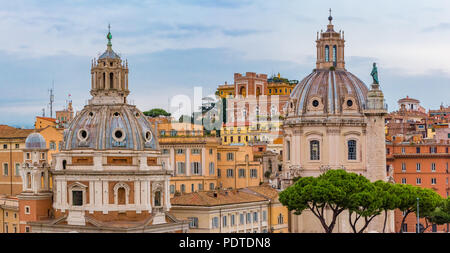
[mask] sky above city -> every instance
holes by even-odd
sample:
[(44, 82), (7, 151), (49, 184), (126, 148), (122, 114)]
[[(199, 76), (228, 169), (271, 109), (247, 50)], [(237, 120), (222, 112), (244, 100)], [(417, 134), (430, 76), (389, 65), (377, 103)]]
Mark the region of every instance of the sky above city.
[(377, 62), (380, 84), (391, 112), (398, 109), (397, 100), (407, 96), (419, 99), (426, 109), (437, 109), (441, 104), (450, 105), (450, 1), (441, 0), (427, 1), (303, 1), (284, 0), (278, 1), (256, 0), (185, 0), (111, 1), (19, 0), (11, 1), (1, 0), (0, 17), (0, 124), (31, 128), (36, 116), (41, 116), (43, 107), (49, 117), (49, 89), (54, 86), (55, 99), (54, 110), (63, 110), (70, 93), (75, 111), (81, 110), (90, 97), (90, 73), (91, 61), (106, 49), (108, 24), (111, 24), (113, 50), (129, 61), (129, 101), (143, 111), (158, 107), (171, 110), (168, 103), (173, 96), (181, 94), (193, 97), (194, 87), (203, 87), (203, 95), (213, 94), (218, 86), (226, 81), (233, 84), (233, 73), (257, 72), (270, 75), (279, 73), (285, 78), (301, 80), (315, 68), (315, 41), (317, 31), (326, 29), (329, 8), (332, 9), (333, 23), (336, 31), (344, 30), (346, 43), (345, 52), (346, 69), (359, 77), (368, 86), (372, 80), (370, 74), (373, 62)]

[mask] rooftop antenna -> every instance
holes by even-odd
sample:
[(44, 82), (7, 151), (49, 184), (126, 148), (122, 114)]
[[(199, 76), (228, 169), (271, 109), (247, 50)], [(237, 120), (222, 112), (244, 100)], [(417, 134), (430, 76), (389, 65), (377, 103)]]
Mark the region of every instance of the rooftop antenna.
[(53, 109), (51, 108), (53, 108), (54, 96), (53, 92), (54, 88), (54, 80), (52, 80), (52, 87), (49, 91), (50, 95), (50, 100), (49, 104), (50, 108), (50, 118), (52, 118), (52, 113)]
[(42, 117), (45, 117), (45, 108), (42, 108)]

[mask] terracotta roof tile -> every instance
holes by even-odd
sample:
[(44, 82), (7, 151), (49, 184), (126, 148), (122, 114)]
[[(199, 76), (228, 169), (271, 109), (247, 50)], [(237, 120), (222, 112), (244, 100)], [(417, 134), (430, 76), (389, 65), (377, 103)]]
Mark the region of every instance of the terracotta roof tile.
[[(196, 206), (211, 206), (226, 205), (244, 203), (264, 201), (267, 199), (264, 197), (249, 193), (235, 190), (223, 190), (221, 191), (197, 192), (184, 194), (175, 197), (171, 199), (171, 204), (177, 206), (175, 205)], [(218, 193), (215, 198), (214, 193)]]
[(22, 129), (13, 127), (6, 125), (0, 125), (0, 138), (25, 138), (31, 133), (34, 131), (36, 130), (34, 129)]
[(269, 185), (262, 185), (260, 186), (254, 186), (246, 188), (247, 189), (251, 191), (255, 192), (264, 196), (271, 199), (271, 200), (275, 200), (277, 199), (279, 195), (277, 190), (273, 188)]

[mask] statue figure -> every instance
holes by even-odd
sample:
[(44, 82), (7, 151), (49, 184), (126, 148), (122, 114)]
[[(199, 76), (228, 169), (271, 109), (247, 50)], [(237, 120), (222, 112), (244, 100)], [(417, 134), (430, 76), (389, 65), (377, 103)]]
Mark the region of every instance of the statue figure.
[(371, 75), (373, 79), (373, 83), (375, 84), (379, 84), (378, 78), (378, 74), (377, 69), (375, 61), (373, 64), (373, 68), (371, 72)]

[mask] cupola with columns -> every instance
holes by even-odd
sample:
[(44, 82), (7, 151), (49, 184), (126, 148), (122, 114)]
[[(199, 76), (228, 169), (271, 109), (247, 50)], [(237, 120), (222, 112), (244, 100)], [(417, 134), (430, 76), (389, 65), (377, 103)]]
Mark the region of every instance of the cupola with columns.
[(330, 67), (334, 67), (337, 69), (345, 69), (344, 52), (344, 42), (345, 44), (344, 36), (344, 32), (339, 31), (339, 33), (334, 30), (334, 26), (332, 23), (331, 8), (330, 10), (330, 14), (328, 18), (329, 22), (327, 29), (324, 33), (322, 29), (319, 36), (319, 32), (317, 32), (317, 41), (316, 39), (317, 54), (316, 69), (329, 69)]
[(91, 68), (91, 91), (92, 99), (88, 102), (91, 104), (111, 104), (126, 103), (126, 98), (129, 94), (128, 83), (128, 66), (127, 61), (123, 62), (122, 61), (119, 55), (112, 50), (112, 42), (111, 44), (112, 35), (109, 29), (107, 36), (108, 41), (106, 50), (97, 60), (94, 58)]

